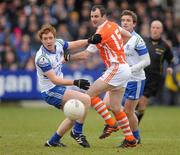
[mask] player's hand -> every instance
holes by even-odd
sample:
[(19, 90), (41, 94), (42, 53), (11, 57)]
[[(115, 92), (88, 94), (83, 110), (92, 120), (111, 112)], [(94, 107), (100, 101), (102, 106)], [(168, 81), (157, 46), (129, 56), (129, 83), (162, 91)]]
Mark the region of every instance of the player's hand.
[(173, 68), (169, 67), (167, 69), (167, 73), (170, 74), (174, 73), (173, 72)]
[(77, 79), (79, 80), (74, 80), (73, 84), (81, 89), (87, 90), (88, 88), (89, 90), (90, 82), (88, 80), (82, 79)]
[(70, 61), (70, 52), (68, 50), (64, 50), (64, 60), (67, 61), (65, 62)]
[(97, 44), (101, 42), (102, 38), (100, 34), (96, 34), (92, 35), (89, 39), (88, 37), (88, 43), (91, 44)]

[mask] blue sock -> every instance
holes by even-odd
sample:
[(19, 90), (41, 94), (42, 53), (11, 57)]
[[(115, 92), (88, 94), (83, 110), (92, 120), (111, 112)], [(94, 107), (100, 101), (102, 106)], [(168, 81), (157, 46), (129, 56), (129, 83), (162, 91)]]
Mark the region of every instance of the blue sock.
[(81, 134), (82, 134), (83, 124), (80, 123), (76, 121), (74, 125), (73, 132), (73, 133), (78, 135)]
[(138, 129), (137, 131), (133, 131), (133, 135), (138, 141), (140, 138), (140, 134)]
[(49, 141), (50, 145), (51, 144), (54, 142), (59, 142), (61, 138), (61, 136), (57, 134), (57, 133), (56, 131)]

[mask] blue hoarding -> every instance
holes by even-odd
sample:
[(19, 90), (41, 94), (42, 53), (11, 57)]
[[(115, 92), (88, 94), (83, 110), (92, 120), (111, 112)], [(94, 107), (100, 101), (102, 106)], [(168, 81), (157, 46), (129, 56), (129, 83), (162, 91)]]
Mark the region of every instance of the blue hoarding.
[[(15, 100), (24, 99), (41, 99), (41, 96), (39, 90), (37, 78), (36, 73), (36, 71), (28, 71), (22, 70), (19, 70), (15, 71), (0, 71), (0, 99), (3, 100), (10, 100), (17, 99)], [(102, 67), (93, 70), (73, 71), (66, 67), (67, 68), (63, 68), (64, 76), (65, 78), (72, 79), (77, 79), (82, 78), (87, 79), (91, 82), (92, 82), (100, 76), (102, 72)]]

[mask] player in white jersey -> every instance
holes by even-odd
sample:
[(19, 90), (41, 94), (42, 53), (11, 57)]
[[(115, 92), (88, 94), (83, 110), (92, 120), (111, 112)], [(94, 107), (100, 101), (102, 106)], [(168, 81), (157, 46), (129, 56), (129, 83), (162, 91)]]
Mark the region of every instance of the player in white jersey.
[[(144, 68), (150, 64), (150, 58), (144, 40), (134, 31), (134, 27), (136, 26), (137, 21), (137, 17), (135, 13), (129, 10), (124, 10), (121, 15), (121, 27), (130, 32), (133, 36), (125, 43), (124, 47), (124, 51), (126, 56), (126, 60), (130, 66), (132, 74), (127, 84), (122, 104), (126, 113), (128, 117), (131, 129), (135, 138), (137, 139), (138, 143), (140, 143), (140, 136), (138, 128), (138, 120), (135, 114), (135, 109), (137, 105), (138, 101), (140, 97), (143, 93), (145, 81), (145, 75)], [(109, 101), (108, 102), (109, 98), (107, 93), (105, 97), (105, 102), (108, 103)]]
[(66, 86), (70, 85), (74, 85), (82, 89), (88, 90), (90, 84), (88, 80), (82, 79), (74, 80), (64, 79), (62, 71), (62, 65), (64, 58), (64, 52), (68, 49), (76, 49), (85, 46), (89, 43), (94, 43), (99, 42), (101, 38), (95, 35), (88, 39), (81, 40), (70, 42), (65, 41), (60, 39), (56, 39), (56, 31), (54, 27), (50, 25), (44, 25), (38, 33), (40, 39), (42, 43), (42, 45), (36, 54), (35, 61), (40, 88), (43, 99), (49, 104), (54, 106), (59, 109), (63, 109), (64, 104), (70, 99), (78, 99), (84, 103), (86, 111), (85, 115), (80, 119), (74, 121), (67, 118), (60, 124), (57, 130), (51, 138), (51, 139), (46, 142), (44, 146), (55, 146), (64, 147), (65, 145), (59, 141), (65, 133), (73, 126), (73, 128), (71, 131), (71, 137), (75, 139), (78, 143), (84, 147), (90, 147), (90, 146), (85, 137), (82, 133), (83, 125), (90, 103), (90, 97), (86, 94), (77, 91), (71, 90), (66, 90)]

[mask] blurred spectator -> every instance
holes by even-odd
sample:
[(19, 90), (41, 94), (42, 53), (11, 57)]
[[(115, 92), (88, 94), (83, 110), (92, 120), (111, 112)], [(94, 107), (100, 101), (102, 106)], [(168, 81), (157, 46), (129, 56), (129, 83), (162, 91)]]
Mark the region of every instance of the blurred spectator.
[(119, 8), (118, 9), (117, 4), (115, 0), (111, 0), (107, 2), (107, 14), (109, 19), (113, 19), (113, 20), (118, 22), (119, 21), (119, 17), (120, 13)]
[(89, 30), (87, 25), (85, 24), (87, 23), (85, 23), (81, 24), (81, 25), (78, 32), (78, 39), (85, 39), (89, 37)]
[(13, 30), (13, 31), (10, 35), (10, 41), (11, 45), (15, 47), (16, 48), (19, 46), (22, 38), (23, 33), (19, 27), (15, 27)]
[(92, 6), (91, 2), (89, 1), (83, 1), (82, 7), (80, 11), (80, 18), (81, 22), (88, 21), (89, 21), (90, 15), (90, 10)]
[(73, 40), (71, 35), (68, 30), (67, 25), (68, 24), (63, 23), (59, 25), (57, 29), (57, 38), (61, 38), (65, 40), (69, 40), (69, 41)]
[(165, 83), (168, 90), (167, 94), (165, 98), (167, 98), (165, 99), (167, 100), (162, 103), (167, 103), (167, 104), (172, 106), (177, 105), (179, 105), (180, 107), (180, 96), (179, 98), (180, 90), (180, 64), (178, 65), (174, 68), (174, 70), (173, 75), (171, 75), (167, 74)]
[(20, 12), (18, 17), (17, 26), (23, 33), (26, 33), (27, 29), (27, 25), (28, 21), (27, 20), (27, 16), (23, 13), (25, 12)]
[(27, 35), (23, 35), (21, 42), (17, 48), (16, 51), (18, 61), (19, 65), (19, 68), (24, 69), (25, 69), (26, 64), (31, 56), (30, 45), (30, 37)]
[(174, 22), (174, 19), (171, 12), (168, 10), (165, 14), (164, 27), (166, 34), (167, 39), (170, 40), (171, 40), (172, 46), (178, 46), (179, 43), (178, 42), (176, 34), (176, 30), (173, 20)]
[(78, 38), (77, 34), (78, 36), (78, 32), (80, 25), (79, 20), (79, 16), (78, 12), (74, 11), (70, 13), (68, 19), (69, 17), (68, 25), (68, 29), (70, 33), (73, 38), (73, 40), (76, 40)]
[(42, 14), (43, 18), (41, 19), (42, 21), (41, 22), (42, 24), (46, 24), (57, 25), (58, 21), (57, 19), (50, 14), (50, 11), (48, 7), (46, 6), (45, 5), (42, 9)]
[(67, 19), (67, 11), (65, 7), (64, 0), (56, 0), (56, 2), (54, 6), (53, 4), (52, 13), (60, 22), (62, 21), (66, 21)]
[(75, 0), (66, 0), (66, 8), (68, 13), (70, 13), (74, 11), (75, 11)]
[(104, 4), (103, 0), (93, 0), (93, 4), (97, 5)]
[(35, 66), (34, 57), (30, 57), (27, 62), (25, 66), (25, 68), (27, 71), (31, 71), (35, 70)]
[(17, 69), (18, 69), (18, 65), (16, 55), (14, 50), (8, 45), (6, 47), (5, 45), (4, 59), (2, 64), (3, 68), (4, 69), (14, 71)]
[(122, 0), (119, 6), (122, 13), (123, 10), (128, 10), (129, 9), (129, 5), (127, 1), (128, 0)]

